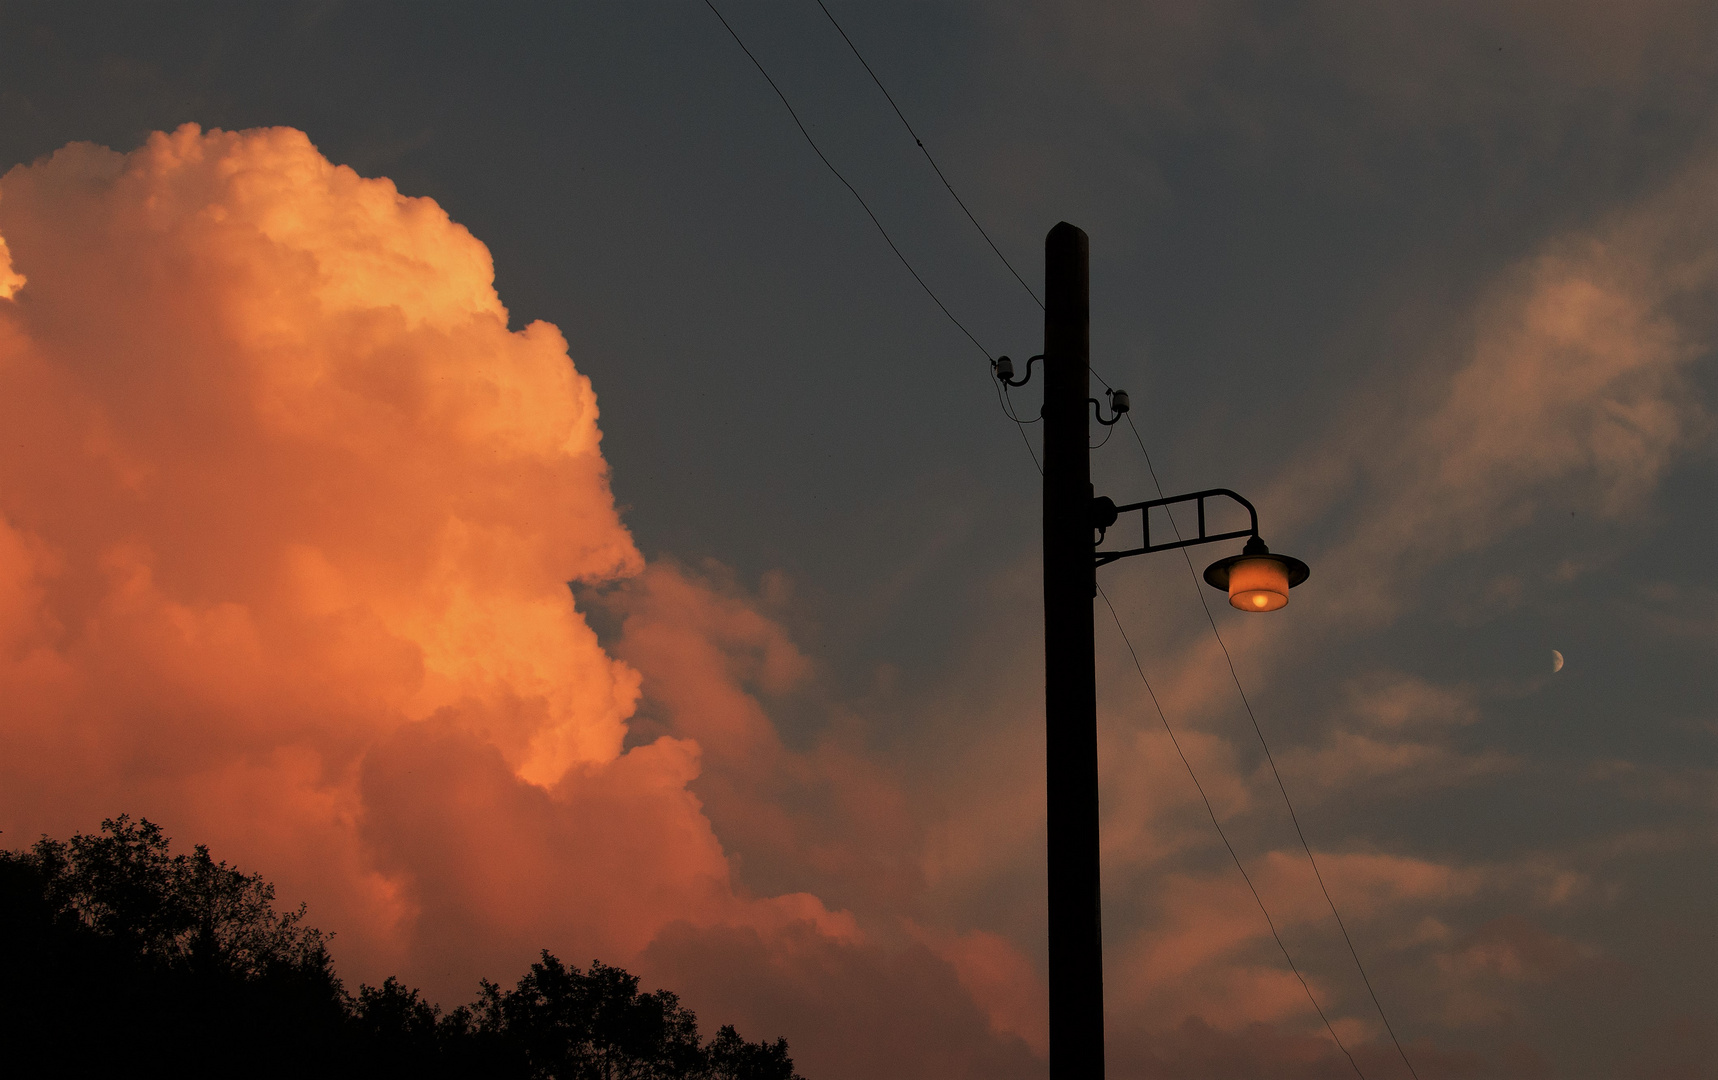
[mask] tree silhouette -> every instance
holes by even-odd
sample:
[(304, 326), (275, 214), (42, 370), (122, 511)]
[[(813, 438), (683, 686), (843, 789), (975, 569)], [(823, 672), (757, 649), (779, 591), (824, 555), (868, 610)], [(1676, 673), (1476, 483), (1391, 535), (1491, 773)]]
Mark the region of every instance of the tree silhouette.
[(280, 916), (273, 911), (274, 888), (257, 874), (247, 876), (210, 856), (207, 846), (197, 845), (192, 855), (169, 856), (169, 841), (158, 825), (122, 816), (104, 821), (101, 836), (78, 835), (63, 844), (44, 837), (32, 851), (49, 884), (46, 899), (63, 915), (73, 915), (94, 933), (114, 939), (136, 955), (161, 961), (169, 968), (253, 980), (284, 969), (311, 974), (332, 972), (323, 934), (319, 930), (301, 926), (306, 907)]
[(493, 984), (484, 981), (476, 1009), (476, 1027), (522, 1057), (528, 1076), (566, 1080), (654, 1080), (659, 1077), (697, 1076), (704, 1061), (695, 1018), (670, 992), (639, 993), (637, 978), (620, 969), (594, 962), (588, 973), (565, 965), (545, 950), (512, 992), (503, 993)]
[(159, 826), (123, 816), (105, 821), (99, 836), (78, 836), (65, 843), (45, 838), (28, 851), (0, 854), (0, 1021), (12, 1045), (50, 1047), (59, 1072), (72, 1076), (147, 1065), (199, 1076), (220, 1071), (220, 1062), (255, 1057), (261, 1076), (298, 1075), (336, 1053), (343, 1041), (344, 997), (320, 932), (301, 925), (304, 911), (275, 914), (270, 884), (213, 860), (205, 847), (173, 857)]
[(741, 1039), (733, 1025), (723, 1025), (706, 1049), (708, 1080), (803, 1080), (795, 1073), (786, 1038), (779, 1038), (773, 1043), (751, 1043)]
[(182, 1076), (477, 1077), (517, 1080), (798, 1080), (785, 1041), (748, 1043), (727, 1025), (707, 1044), (700, 1043), (696, 1017), (669, 991), (641, 992), (636, 976), (596, 961), (584, 972), (544, 951), (511, 991), (484, 979), (475, 1002), (445, 1013), (393, 977), (348, 995), (333, 970), (325, 934), (304, 924), (305, 907), (278, 914), (272, 884), (213, 859), (205, 846), (174, 856), (159, 825), (123, 816), (103, 821), (101, 833), (60, 842), (45, 837), (27, 851), (0, 852), (0, 1064), (33, 1063), (35, 1074), (77, 1076), (152, 1069)]

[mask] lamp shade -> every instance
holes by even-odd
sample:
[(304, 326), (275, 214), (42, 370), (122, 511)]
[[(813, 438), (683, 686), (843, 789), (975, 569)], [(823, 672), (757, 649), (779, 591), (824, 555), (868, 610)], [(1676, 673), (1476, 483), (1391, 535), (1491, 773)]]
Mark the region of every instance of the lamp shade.
[(1205, 572), (1204, 577), (1208, 584), (1227, 592), (1231, 606), (1243, 611), (1264, 612), (1277, 610), (1287, 605), (1290, 589), (1306, 580), (1310, 571), (1303, 561), (1272, 553), (1257, 536), (1251, 538), (1242, 553), (1213, 563)]
[(1287, 605), (1289, 588), (1287, 570), (1283, 563), (1272, 557), (1243, 558), (1229, 569), (1228, 594), (1231, 606), (1243, 611), (1272, 611)]

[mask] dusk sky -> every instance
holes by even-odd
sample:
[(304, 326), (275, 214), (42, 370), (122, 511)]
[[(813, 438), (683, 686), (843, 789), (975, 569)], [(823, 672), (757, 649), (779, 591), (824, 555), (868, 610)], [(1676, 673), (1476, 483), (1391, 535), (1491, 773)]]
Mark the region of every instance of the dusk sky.
[[(395, 974), (449, 1008), (519, 975), (540, 950), (624, 966), (751, 1039), (785, 1036), (808, 1080), (1046, 1076), (1043, 643), (1036, 446), (1000, 409), (986, 356), (1042, 351), (1042, 311), (969, 221), (815, 0), (717, 0), (717, 6), (973, 343), (926, 296), (706, 4), (643, 3), (0, 4), (0, 847), (71, 835), (127, 812), (268, 879), (325, 931), (348, 988)], [(1098, 574), (1181, 747), (1352, 1064), (1312, 1008), (1216, 832), (1105, 606), (1096, 619), (1109, 1076), (1117, 1078), (1409, 1078), (1313, 875), (1203, 607), (1204, 594), (1376, 996), (1418, 1079), (1718, 1077), (1718, 454), (1718, 8), (1710, 0), (1068, 4), (825, 0), (997, 247), (1041, 296), (1045, 232), (1065, 219), (1091, 236), (1092, 368), (1132, 396), (1134, 424), (1167, 493), (1228, 486), (1258, 504), (1264, 538), (1313, 568), (1281, 613), (1236, 613), (1173, 552), (1119, 562)], [(1132, 503), (1157, 491), (1127, 426), (1092, 454), (1097, 493)], [(1011, 397), (1035, 415), (1038, 379)]]

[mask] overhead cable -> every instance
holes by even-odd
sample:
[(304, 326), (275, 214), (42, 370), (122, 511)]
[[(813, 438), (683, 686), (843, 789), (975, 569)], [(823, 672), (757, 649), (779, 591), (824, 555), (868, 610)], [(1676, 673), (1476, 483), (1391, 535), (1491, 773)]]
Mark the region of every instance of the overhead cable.
[(764, 78), (786, 109), (804, 138), (819, 159), (858, 202), (889, 247), (918, 284), (948, 319), (990, 360), (991, 354), (939, 298), (905, 256), (861, 195), (833, 164), (816, 143), (784, 93), (711, 0), (703, 0)]
[(1314, 995), (1308, 983), (1295, 964), (1262, 899), (1215, 813), (1211, 802), (1181, 746), (1152, 688), (1137, 654), (1106, 592), (1099, 586), (1098, 593), (1108, 609), (1167, 734), (1202, 799), (1211, 821), (1252, 895), (1284, 957), (1334, 1042), (1347, 1058), (1355, 1073), (1366, 1080), (1354, 1058), (1343, 1043)]
[[(1211, 630), (1224, 656), (1233, 681), (1288, 811), (1294, 829), (1312, 868), (1321, 890), (1384, 1026), (1411, 1076), (1418, 1080), (1417, 1073), (1395, 1033), (1319, 869), (1316, 859), (1305, 835), (1261, 727), (1247, 697), (1231, 656), (1216, 624), (1203, 590), (1199, 586), (1199, 577), (1186, 548), (1181, 548), (1182, 553), (1193, 578), (1195, 589)], [(1141, 437), (1130, 414), (1127, 419), (1159, 496), (1163, 498), (1163, 489)], [(1172, 515), (1168, 516), (1178, 541), (1182, 538)]]
[(891, 107), (945, 187), (986, 242), (1008, 270), (1042, 309), (1045, 304), (1002, 252), (959, 195), (935, 161), (921, 138), (904, 115), (898, 104), (822, 0), (815, 1), (888, 101)]
[[(925, 293), (952, 324), (985, 355), (987, 360), (992, 360), (991, 354), (941, 300), (909, 261), (860, 193), (833, 164), (818, 145), (809, 132), (783, 91), (711, 0), (704, 0), (706, 5), (718, 19), (728, 33), (763, 77), (786, 109), (804, 139), (819, 159), (829, 171), (854, 197), (897, 258)], [(1031, 288), (1000, 250), (955, 190), (900, 109), (898, 105), (849, 37), (821, 0), (816, 0), (831, 24), (835, 27), (861, 64), (888, 101), (898, 117), (911, 135), (941, 181), (971, 222), (980, 233), (997, 256), (1038, 305), (1042, 308), (1044, 303)], [(1312, 993), (1304, 978), (1300, 974), (1279, 934), (1250, 878), (1240, 862), (1216, 818), (1190, 763), (1182, 753), (1182, 760), (1206, 804), (1207, 811), (1211, 814), (1212, 820), (1242, 875), (1249, 889), (1252, 893), (1291, 969), (1300, 981), (1315, 1009), (1323, 1020), (1333, 1039), (1346, 1056), (1358, 1075), (1364, 1078), (1352, 1056), (1342, 1044)], [(1023, 421), (1018, 418), (998, 390), (999, 405), (1010, 420), (1014, 422), (1019, 430), (1024, 444), (1030, 455), (1038, 472), (1042, 474), (1042, 466), (1025, 431), (1025, 425), (1032, 421)], [(1117, 617), (1117, 625), (1126, 643), (1143, 681), (1145, 677), (1137, 656)], [(1106, 595), (1100, 592), (1110, 609), (1113, 618), (1116, 614)], [(1168, 731), (1168, 723), (1159, 706), (1159, 715)], [(1179, 755), (1180, 748), (1171, 729), (1170, 734)], [(1357, 965), (1359, 961), (1351, 941), (1349, 941), (1350, 952), (1354, 954)], [(1108, 383), (1093, 370), (1092, 374), (1108, 387)], [(1137, 429), (1133, 429), (1137, 441), (1139, 437)], [(1255, 717), (1254, 721), (1255, 731), (1259, 729)], [(1373, 998), (1375, 1005), (1379, 1003), (1374, 993)], [(1146, 682), (1147, 690), (1151, 693), (1149, 682)], [(1311, 857), (1310, 847), (1307, 847), (1307, 854)], [(1231, 675), (1235, 674), (1231, 661)], [(1262, 731), (1259, 731), (1259, 737), (1263, 741)], [(1327, 889), (1325, 898), (1330, 901)], [(1346, 940), (1347, 934), (1344, 926), (1343, 931)], [(1275, 774), (1274, 760), (1271, 766)], [(1128, 424), (1133, 428), (1131, 417)], [(1287, 797), (1285, 788), (1283, 792), (1286, 801)], [(1401, 1052), (1399, 1041), (1396, 1048)], [(1156, 699), (1153, 692), (1152, 696), (1155, 705)], [(1304, 834), (1301, 838), (1305, 848)], [(1296, 828), (1298, 834), (1299, 828), (1297, 819)], [(1337, 915), (1339, 926), (1342, 920)], [(1282, 786), (1280, 776), (1277, 783)], [(1383, 1013), (1380, 1005), (1379, 1009), (1381, 1017)], [(1247, 710), (1251, 716), (1250, 704)], [(1390, 1027), (1386, 1018), (1386, 1028)], [(1371, 982), (1367, 980), (1368, 990)], [(1393, 1029), (1390, 1034), (1395, 1038)], [(1402, 1056), (1406, 1063), (1406, 1054)], [(1140, 445), (1143, 452), (1143, 441)], [(1239, 689), (1238, 676), (1236, 682)], [(1320, 876), (1321, 888), (1323, 883)], [(1335, 909), (1332, 902), (1333, 914)], [(1413, 1071), (1410, 1063), (1409, 1070)], [(1317, 868), (1314, 862), (1315, 873)], [(1362, 968), (1363, 979), (1365, 974)], [(1226, 646), (1224, 650), (1227, 657)], [(1161, 497), (1161, 486), (1159, 492)], [(1207, 614), (1209, 619), (1209, 608)]]

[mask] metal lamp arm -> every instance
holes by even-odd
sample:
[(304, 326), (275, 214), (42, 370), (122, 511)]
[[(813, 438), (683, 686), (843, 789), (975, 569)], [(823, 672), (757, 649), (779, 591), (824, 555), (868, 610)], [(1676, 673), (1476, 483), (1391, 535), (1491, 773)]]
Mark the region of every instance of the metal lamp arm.
[[(1118, 506), (1105, 496), (1093, 499), (1093, 526), (1100, 532), (1099, 543), (1103, 535), (1123, 513), (1140, 512), (1143, 544), (1137, 548), (1094, 553), (1095, 563), (1100, 566), (1131, 556), (1247, 537), (1258, 538), (1258, 521), (1256, 509), (1246, 498), (1229, 489), (1218, 488), (1161, 499)], [(1151, 543), (1149, 512), (1152, 508), (1169, 506), (1195, 501), (1198, 515), (1198, 536), (1157, 544)], [(1226, 497), (1246, 508), (1250, 517), (1250, 528), (1209, 535), (1206, 528), (1205, 499), (1219, 496)]]

